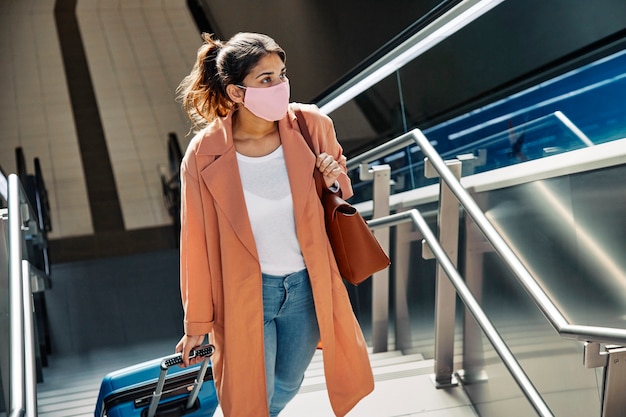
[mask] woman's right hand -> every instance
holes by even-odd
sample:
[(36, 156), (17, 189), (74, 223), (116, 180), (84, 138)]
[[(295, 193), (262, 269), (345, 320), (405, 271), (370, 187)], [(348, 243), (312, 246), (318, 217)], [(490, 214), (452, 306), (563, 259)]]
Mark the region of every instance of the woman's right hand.
[(201, 346), (204, 341), (206, 335), (187, 335), (185, 334), (180, 340), (176, 346), (176, 353), (182, 353), (182, 360), (183, 362), (181, 366), (184, 368), (195, 364), (200, 362), (205, 359), (200, 356), (190, 359), (189, 358), (190, 351), (195, 348)]
[[(330, 188), (344, 171), (346, 164), (346, 157), (342, 155), (339, 161), (336, 161), (333, 156), (326, 153), (321, 153), (317, 158), (316, 162), (316, 166), (322, 174), (323, 178), (325, 182), (326, 188)], [(341, 169), (343, 165), (344, 169)]]

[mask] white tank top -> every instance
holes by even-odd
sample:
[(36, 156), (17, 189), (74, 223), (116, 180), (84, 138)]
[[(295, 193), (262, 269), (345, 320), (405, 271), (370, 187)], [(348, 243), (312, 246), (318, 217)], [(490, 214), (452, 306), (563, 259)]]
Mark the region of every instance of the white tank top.
[(305, 266), (296, 234), (292, 198), (282, 145), (270, 154), (260, 157), (250, 157), (237, 153), (238, 165), (244, 192), (246, 206), (256, 244), (262, 272), (272, 275), (284, 275), (303, 270)]

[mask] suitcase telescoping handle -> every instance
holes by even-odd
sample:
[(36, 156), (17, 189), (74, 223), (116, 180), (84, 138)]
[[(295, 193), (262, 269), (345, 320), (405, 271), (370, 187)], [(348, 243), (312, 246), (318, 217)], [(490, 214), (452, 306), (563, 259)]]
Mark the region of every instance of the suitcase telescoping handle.
[[(169, 368), (182, 363), (182, 354), (179, 353), (167, 356), (161, 361), (159, 378), (148, 409), (147, 417), (154, 417), (162, 394), (167, 372)], [(190, 359), (199, 356), (205, 357), (198, 372), (193, 388), (189, 395), (186, 407), (187, 410), (192, 407), (196, 400), (203, 382), (206, 371), (208, 367), (208, 358), (214, 353), (215, 349), (213, 345), (208, 344), (191, 351), (189, 357)]]

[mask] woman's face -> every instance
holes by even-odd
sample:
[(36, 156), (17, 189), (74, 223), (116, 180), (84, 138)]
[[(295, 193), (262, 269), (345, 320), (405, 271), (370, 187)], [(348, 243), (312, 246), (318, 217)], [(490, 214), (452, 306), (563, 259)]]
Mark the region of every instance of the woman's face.
[(246, 87), (270, 87), (278, 84), (278, 83), (287, 81), (286, 71), (286, 67), (280, 57), (277, 53), (271, 53), (260, 59), (257, 65), (253, 67), (249, 74), (244, 79), (242, 84)]

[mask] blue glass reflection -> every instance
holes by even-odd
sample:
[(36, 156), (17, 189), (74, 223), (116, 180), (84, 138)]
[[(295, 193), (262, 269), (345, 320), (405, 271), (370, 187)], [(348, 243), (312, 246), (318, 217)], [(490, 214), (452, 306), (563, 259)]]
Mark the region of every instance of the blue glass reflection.
[[(423, 131), (444, 159), (459, 158), (465, 160), (463, 175), (482, 172), (626, 137), (626, 49), (536, 85), (525, 90), (429, 128)], [(397, 193), (435, 183), (437, 179), (426, 179), (423, 175), (423, 156), (416, 145), (403, 150), (371, 164), (390, 164), (393, 182), (392, 193)], [(355, 203), (371, 199), (371, 183), (358, 181), (358, 172), (350, 172), (356, 194), (351, 201)]]

